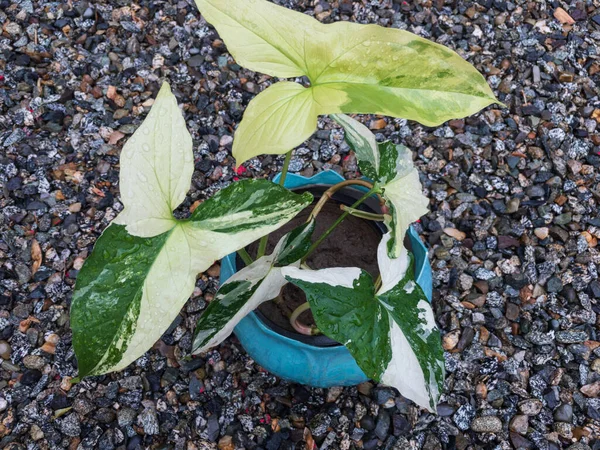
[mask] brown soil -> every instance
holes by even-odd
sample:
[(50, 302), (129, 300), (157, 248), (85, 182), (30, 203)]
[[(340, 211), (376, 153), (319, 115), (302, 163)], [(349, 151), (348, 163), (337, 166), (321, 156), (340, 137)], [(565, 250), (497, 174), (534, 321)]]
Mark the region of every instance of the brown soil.
[[(382, 233), (374, 222), (348, 216), (318, 248), (314, 253), (309, 256), (307, 263), (312, 269), (319, 269), (333, 267), (358, 267), (370, 273), (375, 279), (379, 274), (376, 254)], [(264, 302), (258, 309), (261, 313), (281, 328), (291, 332), (296, 333), (289, 323), (288, 317), (296, 307), (306, 302), (306, 298), (302, 290), (291, 284), (287, 284), (284, 288), (282, 295), (284, 302), (279, 304), (273, 301)], [(313, 241), (328, 229), (331, 224), (342, 214), (340, 203), (334, 200), (329, 200), (318, 215), (313, 236)], [(280, 238), (295, 227), (305, 222), (313, 207), (308, 207), (289, 223), (271, 234), (267, 248), (267, 254), (271, 253)], [(300, 316), (300, 322), (309, 325), (314, 324), (312, 313), (308, 311)], [(257, 245), (253, 244), (247, 249), (253, 257), (256, 253)]]

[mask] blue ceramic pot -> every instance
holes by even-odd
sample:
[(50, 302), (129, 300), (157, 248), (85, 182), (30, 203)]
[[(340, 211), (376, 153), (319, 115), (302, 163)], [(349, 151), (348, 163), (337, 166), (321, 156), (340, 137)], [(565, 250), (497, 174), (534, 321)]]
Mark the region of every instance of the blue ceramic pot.
[[(237, 325), (234, 331), (245, 350), (255, 361), (270, 372), (282, 378), (299, 383), (316, 387), (346, 386), (360, 384), (368, 379), (344, 346), (317, 347), (279, 334), (266, 325), (255, 312), (251, 312)], [(416, 280), (430, 300), (432, 292), (432, 275), (426, 249), (414, 229), (410, 228), (408, 233), (415, 258), (415, 268)], [(288, 174), (285, 181), (285, 187), (292, 189), (318, 185), (330, 186), (345, 179), (334, 171), (323, 171), (309, 178), (294, 174)], [(230, 254), (221, 261), (220, 283), (224, 282), (237, 271), (235, 254)], [(278, 182), (279, 174), (273, 181)]]

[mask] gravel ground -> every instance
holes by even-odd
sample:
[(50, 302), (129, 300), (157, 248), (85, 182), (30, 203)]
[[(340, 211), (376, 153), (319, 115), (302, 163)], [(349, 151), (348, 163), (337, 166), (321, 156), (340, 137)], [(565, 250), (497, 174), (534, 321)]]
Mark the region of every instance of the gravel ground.
[[(284, 1), (286, 6), (315, 15), (320, 21), (350, 20), (406, 29), (452, 47), (482, 71), (507, 109), (491, 108), (475, 116), (430, 129), (408, 121), (366, 116), (363, 120), (381, 137), (404, 143), (414, 150), (431, 211), (418, 228), (431, 247), (436, 315), (444, 334), (448, 376), (438, 415), (426, 414), (388, 388), (368, 383), (352, 388), (313, 389), (281, 381), (255, 365), (233, 337), (203, 357), (185, 361), (195, 320), (215, 292), (219, 266), (214, 266), (199, 278), (193, 297), (177, 320), (150, 353), (121, 373), (92, 378), (72, 387), (69, 380), (77, 374), (67, 311), (76, 275), (99, 234), (120, 209), (117, 180), (119, 150), (144, 117), (163, 79), (171, 81), (194, 139), (195, 173), (185, 209), (239, 177), (271, 177), (281, 168), (282, 158), (271, 156), (252, 160), (236, 174), (230, 154), (233, 131), (249, 100), (272, 80), (236, 66), (223, 44), (190, 2), (141, 1), (136, 6), (124, 1), (69, 2), (0, 0), (0, 358), (0, 449), (234, 449), (352, 448), (497, 449), (600, 449), (600, 365), (598, 249), (600, 234), (600, 98), (600, 3), (596, 0), (565, 2), (482, 0), (476, 2), (446, 0)], [(308, 174), (331, 168), (350, 178), (358, 176), (356, 160), (342, 141), (342, 133), (326, 120), (320, 120), (318, 132), (295, 152), (290, 171)]]

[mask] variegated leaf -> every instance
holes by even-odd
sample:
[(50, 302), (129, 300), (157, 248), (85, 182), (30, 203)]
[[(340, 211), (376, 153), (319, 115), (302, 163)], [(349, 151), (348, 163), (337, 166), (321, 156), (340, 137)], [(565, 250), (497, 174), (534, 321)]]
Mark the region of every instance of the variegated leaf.
[(261, 257), (253, 263), (237, 272), (220, 287), (214, 299), (202, 315), (197, 324), (193, 344), (193, 353), (203, 352), (219, 344), (231, 334), (238, 323), (251, 311), (255, 309), (262, 303), (276, 297), (287, 282), (281, 273), (281, 265), (299, 266), (300, 259), (305, 255), (310, 245), (310, 241), (314, 227), (314, 220), (296, 228), (281, 238), (271, 255)]
[(364, 144), (368, 142), (375, 142), (375, 137), (372, 132), (357, 121), (346, 116), (346, 120), (335, 120), (344, 128), (349, 145), (355, 152), (362, 172), (376, 183), (382, 190), (389, 211), (385, 216), (385, 223), (392, 233), (388, 249), (389, 255), (394, 258), (399, 255), (403, 247), (403, 239), (411, 223), (417, 220), (427, 212), (428, 200), (423, 194), (418, 172), (414, 167), (412, 159), (412, 152), (406, 147), (387, 141), (376, 144), (376, 150), (366, 151), (374, 144)]
[(204, 271), (217, 260), (275, 230), (287, 222), (312, 201), (311, 194), (297, 195), (267, 180), (246, 180), (232, 184), (201, 204), (196, 210), (190, 220), (178, 222), (171, 230), (150, 239), (129, 235), (122, 225), (111, 224), (98, 240), (92, 253), (83, 266), (78, 276), (71, 309), (71, 324), (73, 331), (73, 344), (78, 358), (80, 376), (101, 374), (122, 369), (141, 356), (154, 344), (171, 324), (193, 291), (197, 274)]
[(368, 128), (358, 121), (344, 114), (334, 114), (330, 117), (345, 129), (345, 138), (349, 145), (354, 151), (358, 160), (365, 163), (365, 166), (372, 169), (362, 170), (366, 176), (372, 179), (379, 173), (380, 163), (380, 155), (377, 142), (373, 133)]
[(378, 249), (378, 258), (382, 279), (382, 286), (376, 294), (372, 276), (357, 268), (334, 268), (312, 271), (291, 267), (283, 268), (282, 273), (288, 280), (304, 290), (319, 329), (331, 338), (345, 345), (368, 377), (399, 389), (400, 393), (425, 408), (434, 411), (442, 389), (445, 375), (440, 333), (436, 326), (432, 310), (423, 291), (415, 281), (413, 259), (404, 248), (397, 259), (389, 258), (386, 248), (390, 237), (387, 233)]
[(193, 291), (197, 274), (205, 270), (215, 261), (241, 248), (284, 225), (313, 200), (310, 194), (297, 195), (278, 185), (266, 180), (248, 180), (232, 184), (198, 206), (190, 218), (184, 221), (173, 219), (172, 212), (183, 200), (191, 182), (193, 163), (190, 137), (169, 85), (165, 82), (145, 122), (127, 143), (121, 155), (121, 190), (125, 209), (104, 232), (78, 275), (71, 308), (71, 323), (73, 331), (73, 344), (79, 363), (80, 376), (95, 375), (122, 369), (146, 352), (169, 326)]
[(301, 142), (309, 138), (314, 132), (317, 122), (317, 113), (311, 89), (306, 89), (297, 83), (287, 82), (280, 82), (270, 86), (259, 94), (250, 102), (236, 131), (232, 150), (238, 165), (248, 159), (261, 154), (284, 153), (291, 150)]
[(411, 150), (401, 145), (397, 145), (388, 141), (379, 145), (381, 157), (381, 166), (377, 180), (382, 188), (384, 197), (390, 213), (385, 215), (385, 223), (392, 233), (388, 243), (388, 255), (393, 258), (398, 257), (403, 248), (404, 237), (410, 225), (428, 212), (429, 199), (423, 194), (418, 172), (413, 166)]
[(183, 201), (190, 187), (194, 166), (193, 162), (192, 141), (181, 112), (167, 82), (164, 82), (150, 112), (142, 124), (124, 146), (120, 157), (120, 182), (121, 200), (124, 205), (124, 209), (115, 220), (115, 224), (125, 225), (130, 234), (143, 237), (153, 237), (172, 229), (176, 222), (172, 213)]
[[(307, 15), (284, 8), (265, 0), (195, 0), (205, 19), (215, 27), (238, 63), (250, 69), (280, 77), (308, 76), (310, 88), (297, 87), (292, 96), (285, 92), (269, 106), (267, 94), (259, 96), (249, 104), (250, 114), (245, 115), (235, 137), (233, 152), (238, 164), (254, 156), (256, 152), (282, 154), (299, 145), (316, 129), (316, 117), (321, 114), (360, 113), (389, 115), (418, 121), (428, 126), (435, 126), (449, 119), (467, 116), (495, 102), (495, 97), (481, 74), (458, 54), (443, 46), (402, 30), (345, 22), (323, 24)], [(286, 130), (285, 140), (281, 134), (282, 128)]]

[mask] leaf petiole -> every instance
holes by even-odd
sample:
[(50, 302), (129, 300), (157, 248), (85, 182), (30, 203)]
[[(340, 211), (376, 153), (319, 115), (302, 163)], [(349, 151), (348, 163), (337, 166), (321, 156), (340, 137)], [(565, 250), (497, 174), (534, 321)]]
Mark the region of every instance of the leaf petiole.
[(302, 324), (299, 320), (300, 315), (311, 308), (307, 301), (296, 308), (292, 313), (289, 319), (291, 325), (298, 333), (309, 336), (314, 335), (320, 334), (320, 331), (315, 327)]
[[(322, 241), (326, 239), (343, 220), (349, 215), (350, 215), (348, 211), (344, 211), (344, 213), (322, 234), (311, 246), (307, 252), (302, 260), (302, 262), (306, 261), (310, 254), (320, 245)], [(378, 187), (373, 185), (370, 190), (366, 193), (349, 208), (355, 209), (356, 208), (371, 196), (377, 193)], [(346, 182), (342, 182), (337, 185), (333, 186), (332, 188), (340, 185)], [(361, 181), (359, 180), (347, 180), (350, 181)]]
[(346, 186), (355, 185), (366, 187), (372, 191), (372, 193), (376, 193), (379, 199), (381, 205), (383, 205), (384, 201), (379, 192), (380, 191), (379, 187), (367, 181), (363, 180), (355, 179), (357, 180), (346, 180), (342, 182), (336, 184), (327, 189), (317, 203), (313, 209), (307, 220), (307, 222), (315, 218), (319, 214), (325, 203), (331, 199), (335, 193)]
[(378, 221), (384, 221), (384, 214), (376, 214), (352, 208), (345, 205), (340, 205), (340, 209), (349, 213), (350, 215), (367, 220)]
[(237, 252), (240, 257), (247, 266), (253, 263), (253, 260), (245, 248), (240, 248), (242, 249), (237, 250)]

